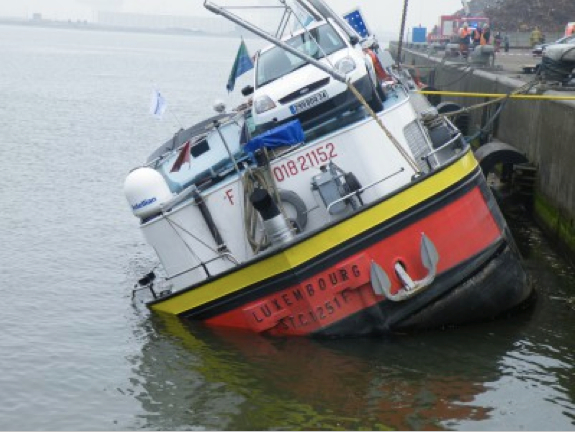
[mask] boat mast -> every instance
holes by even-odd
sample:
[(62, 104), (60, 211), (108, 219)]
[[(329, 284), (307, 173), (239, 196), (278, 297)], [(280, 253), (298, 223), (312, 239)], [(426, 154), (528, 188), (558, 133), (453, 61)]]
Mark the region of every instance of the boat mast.
[(403, 11), (401, 27), (399, 37), (398, 51), (397, 58), (397, 67), (399, 71), (401, 68), (401, 57), (403, 41), (403, 35), (404, 35), (406, 19), (408, 7), (408, 0), (404, 0), (404, 4)]

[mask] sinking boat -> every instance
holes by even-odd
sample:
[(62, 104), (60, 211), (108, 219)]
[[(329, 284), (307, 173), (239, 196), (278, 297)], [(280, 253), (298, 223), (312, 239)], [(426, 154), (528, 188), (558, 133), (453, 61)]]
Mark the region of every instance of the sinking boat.
[[(156, 251), (165, 274), (160, 284), (154, 271), (139, 280), (140, 289), (151, 291), (153, 297), (147, 304), (152, 311), (221, 327), (228, 327), (274, 336), (342, 337), (395, 332), (461, 324), (493, 318), (524, 303), (532, 291), (514, 240), (467, 141), (453, 124), (413, 90), (417, 87), (406, 72), (386, 67), (387, 79), (380, 82), (381, 105), (369, 103), (340, 69), (331, 66), (328, 53), (322, 57), (300, 51), (287, 39), (273, 37), (221, 7), (206, 1), (207, 8), (258, 34), (326, 75), (312, 90), (320, 92), (327, 79), (340, 80), (360, 103), (315, 123), (308, 110), (320, 110), (325, 98), (313, 96), (292, 110), (293, 117), (262, 128), (254, 127), (254, 107), (249, 105), (230, 113), (223, 112), (175, 135), (151, 155), (146, 163), (129, 173), (123, 189), (147, 243)], [(327, 24), (356, 45), (361, 38), (320, 0), (296, 0), (319, 21)], [(304, 27), (300, 34), (312, 34)]]

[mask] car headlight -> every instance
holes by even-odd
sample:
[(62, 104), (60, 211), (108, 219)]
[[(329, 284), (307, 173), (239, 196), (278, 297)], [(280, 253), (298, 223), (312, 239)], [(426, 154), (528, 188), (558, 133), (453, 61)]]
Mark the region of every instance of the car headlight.
[(272, 109), (276, 107), (275, 103), (273, 101), (270, 97), (266, 95), (263, 95), (258, 97), (254, 100), (253, 104), (256, 114), (261, 114)]
[(345, 57), (336, 62), (335, 67), (337, 71), (343, 74), (347, 74), (351, 72), (356, 69), (356, 64), (354, 60), (350, 57)]

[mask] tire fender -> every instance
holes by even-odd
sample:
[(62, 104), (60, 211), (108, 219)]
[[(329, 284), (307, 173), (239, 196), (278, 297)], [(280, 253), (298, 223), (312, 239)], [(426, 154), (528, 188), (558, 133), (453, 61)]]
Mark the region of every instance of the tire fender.
[(298, 227), (302, 231), (304, 231), (308, 221), (308, 212), (307, 207), (304, 201), (295, 192), (288, 190), (281, 190), (281, 188), (278, 192), (283, 206), (287, 205), (291, 206), (295, 210), (296, 214), (295, 221)]

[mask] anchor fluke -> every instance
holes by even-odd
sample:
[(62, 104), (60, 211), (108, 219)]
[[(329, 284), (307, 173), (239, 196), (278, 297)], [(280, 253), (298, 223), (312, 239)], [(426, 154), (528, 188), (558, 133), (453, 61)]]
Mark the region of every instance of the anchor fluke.
[(391, 282), (388, 276), (384, 270), (373, 260), (371, 264), (370, 274), (372, 287), (376, 295), (383, 295), (387, 297), (391, 286)]
[(421, 245), (421, 256), (423, 265), (426, 269), (435, 273), (437, 264), (439, 260), (439, 256), (435, 246), (431, 240), (422, 232)]
[(370, 273), (371, 277), (371, 283), (375, 294), (383, 295), (390, 300), (395, 302), (407, 300), (415, 295), (424, 291), (432, 284), (435, 278), (437, 270), (437, 264), (439, 261), (439, 255), (435, 246), (431, 240), (422, 232), (420, 249), (422, 265), (428, 270), (428, 274), (421, 280), (413, 280), (402, 263), (397, 262), (394, 267), (397, 276), (400, 280), (403, 286), (394, 294), (391, 293), (391, 281), (381, 266), (374, 261), (372, 261)]

